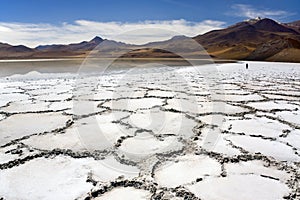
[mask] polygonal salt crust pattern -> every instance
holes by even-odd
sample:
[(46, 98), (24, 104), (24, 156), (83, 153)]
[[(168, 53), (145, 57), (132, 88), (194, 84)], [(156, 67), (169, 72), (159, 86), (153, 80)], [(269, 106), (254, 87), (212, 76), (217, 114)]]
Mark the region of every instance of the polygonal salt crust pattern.
[(300, 110), (300, 65), (292, 64), (250, 62), (250, 68), (245, 71), (243, 63), (218, 64), (218, 74), (213, 66), (185, 67), (168, 69), (158, 68), (142, 68), (131, 74), (125, 74), (126, 70), (100, 76), (81, 76), (58, 74), (41, 74), (34, 72), (0, 79), (0, 199), (86, 199), (218, 199), (300, 199), (299, 183), (300, 169), (300, 126), (299, 122)]

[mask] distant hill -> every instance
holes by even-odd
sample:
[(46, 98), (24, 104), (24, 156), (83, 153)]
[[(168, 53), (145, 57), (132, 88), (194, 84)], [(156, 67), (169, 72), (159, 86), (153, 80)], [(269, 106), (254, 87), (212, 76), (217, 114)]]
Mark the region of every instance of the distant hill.
[(20, 57), (24, 56), (25, 57), (32, 55), (35, 51), (35, 50), (30, 48), (23, 45), (14, 46), (4, 43), (0, 43), (0, 58)]
[(69, 44), (65, 45), (56, 44), (50, 45), (41, 45), (35, 48), (36, 50), (41, 51), (90, 51), (92, 50), (102, 42), (104, 41), (103, 39), (97, 36), (96, 37), (89, 41), (85, 41), (78, 43)]
[(286, 23), (285, 25), (297, 31), (298, 32), (300, 32), (300, 20), (292, 22), (289, 23)]
[(112, 57), (118, 56), (132, 58), (178, 58), (178, 54), (191, 56), (196, 55), (205, 57), (205, 52), (199, 49), (199, 44), (208, 52), (210, 56), (216, 59), (253, 60), (279, 61), (300, 62), (300, 20), (288, 23), (280, 23), (268, 18), (261, 19), (257, 18), (237, 23), (224, 29), (211, 31), (201, 35), (191, 38), (184, 36), (176, 36), (166, 41), (152, 42), (142, 45), (133, 45), (115, 41), (103, 39), (98, 36), (89, 41), (84, 41), (79, 43), (65, 44), (41, 45), (35, 48), (30, 48), (22, 45), (14, 46), (8, 44), (0, 43), (0, 59), (15, 58), (46, 58), (85, 57), (90, 54)]

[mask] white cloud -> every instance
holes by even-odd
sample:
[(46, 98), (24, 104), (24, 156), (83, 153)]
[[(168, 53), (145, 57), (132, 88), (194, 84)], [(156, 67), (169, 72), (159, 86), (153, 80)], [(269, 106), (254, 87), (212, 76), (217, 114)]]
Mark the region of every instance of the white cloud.
[(220, 21), (206, 20), (199, 22), (192, 22), (181, 19), (180, 20), (160, 21), (145, 21), (133, 23), (109, 22), (100, 22), (84, 20), (78, 20), (73, 23), (63, 23), (58, 25), (48, 24), (15, 23), (0, 22), (0, 42), (4, 42), (15, 45), (18, 44), (23, 44), (32, 47), (34, 47), (40, 44), (64, 44), (78, 42), (85, 40), (89, 40), (97, 35), (103, 38), (126, 42), (136, 44), (140, 44), (152, 41), (164, 40), (176, 35), (194, 36), (214, 29), (218, 29), (225, 25), (225, 23)]
[(232, 7), (234, 11), (230, 13), (232, 15), (241, 17), (254, 18), (259, 17), (266, 18), (283, 18), (289, 16), (294, 14), (283, 10), (276, 10), (262, 9), (264, 10), (257, 9), (250, 5), (244, 4), (234, 4)]

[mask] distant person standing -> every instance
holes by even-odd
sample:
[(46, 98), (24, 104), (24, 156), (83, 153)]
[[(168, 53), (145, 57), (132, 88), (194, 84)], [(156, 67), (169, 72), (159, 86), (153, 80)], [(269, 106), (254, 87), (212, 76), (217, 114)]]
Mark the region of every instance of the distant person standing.
[(246, 63), (246, 69), (248, 69), (248, 63)]

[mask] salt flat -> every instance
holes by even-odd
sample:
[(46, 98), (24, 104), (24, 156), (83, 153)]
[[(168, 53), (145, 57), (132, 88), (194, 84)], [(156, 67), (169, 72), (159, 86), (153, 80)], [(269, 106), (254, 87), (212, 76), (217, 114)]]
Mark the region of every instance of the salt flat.
[(14, 75), (0, 78), (0, 199), (66, 199), (202, 199), (206, 200), (241, 199), (300, 199), (300, 64), (261, 62), (249, 62), (249, 69), (245, 70), (245, 62), (190, 67), (150, 67), (126, 70), (120, 69), (103, 74), (47, 73), (30, 72), (23, 75)]

